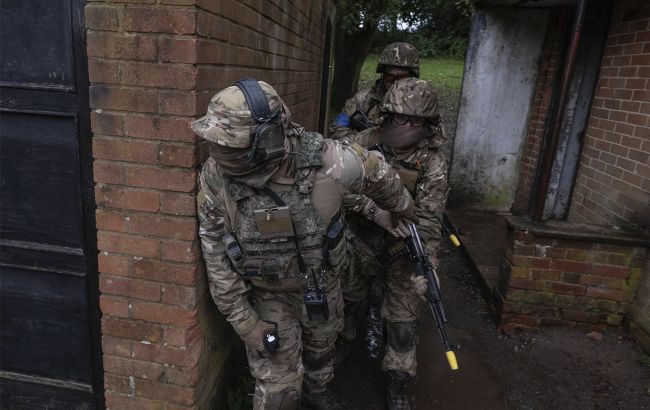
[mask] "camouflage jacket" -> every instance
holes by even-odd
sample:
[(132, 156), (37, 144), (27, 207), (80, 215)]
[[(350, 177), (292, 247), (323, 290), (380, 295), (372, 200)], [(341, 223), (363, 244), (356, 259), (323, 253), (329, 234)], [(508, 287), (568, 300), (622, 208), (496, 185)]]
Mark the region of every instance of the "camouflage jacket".
[[(312, 163), (321, 163), (312, 169), (313, 176), (309, 202), (322, 221), (330, 221), (341, 209), (344, 196), (350, 193), (367, 195), (383, 208), (401, 214), (413, 206), (412, 201), (400, 179), (379, 153), (366, 151), (357, 144), (328, 140), (315, 133), (305, 133), (302, 137), (292, 139), (292, 149), (301, 153), (301, 144), (320, 144), (319, 158), (311, 158)], [(199, 206), (200, 234), (211, 294), (218, 308), (240, 334), (250, 330), (258, 318), (246, 296), (254, 284), (233, 265), (226, 252), (225, 235), (233, 231), (237, 218), (245, 214), (241, 204), (231, 197), (232, 192), (228, 187), (230, 181), (221, 178), (215, 161), (211, 157), (204, 163), (199, 180), (200, 188), (198, 199)], [(300, 178), (296, 178), (295, 184), (290, 183), (289, 189), (299, 189)], [(286, 156), (284, 161), (293, 161), (294, 156)]]
[[(444, 129), (440, 126), (434, 135), (420, 142), (414, 151), (404, 157), (397, 157), (381, 146), (379, 138), (379, 126), (361, 132), (354, 136), (351, 141), (370, 149), (377, 149), (381, 150), (392, 167), (396, 169), (402, 180), (415, 200), (418, 220), (417, 227), (429, 253), (435, 256), (441, 239), (441, 231), (443, 214), (449, 190), (447, 180), (447, 164), (442, 152), (438, 150), (438, 146), (445, 140)], [(345, 197), (345, 208), (359, 213), (367, 217), (373, 201), (365, 195), (352, 194)], [(354, 232), (365, 239), (368, 233)]]
[[(363, 111), (371, 122), (376, 125), (380, 124), (383, 118), (383, 115), (380, 109), (386, 90), (382, 79), (380, 77), (371, 88), (358, 91), (355, 95), (347, 100), (345, 104), (342, 112), (350, 118), (357, 109)], [(342, 139), (349, 138), (359, 132), (350, 128), (332, 124), (329, 131), (332, 139)]]

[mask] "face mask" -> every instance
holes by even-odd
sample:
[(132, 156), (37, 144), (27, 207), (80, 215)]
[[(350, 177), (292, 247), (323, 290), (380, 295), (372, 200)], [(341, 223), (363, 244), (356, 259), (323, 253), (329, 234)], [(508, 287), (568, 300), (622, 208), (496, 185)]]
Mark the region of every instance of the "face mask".
[(255, 188), (261, 188), (278, 168), (283, 158), (279, 157), (264, 161), (255, 160), (250, 154), (250, 149), (241, 149), (225, 147), (215, 144), (210, 144), (210, 156), (217, 162), (219, 173), (226, 178), (233, 179)]
[(430, 133), (429, 127), (423, 126), (415, 127), (408, 123), (401, 125), (396, 124), (391, 122), (387, 122), (380, 127), (380, 139), (383, 144), (389, 147), (401, 150), (408, 148), (418, 143), (423, 139), (427, 138)]

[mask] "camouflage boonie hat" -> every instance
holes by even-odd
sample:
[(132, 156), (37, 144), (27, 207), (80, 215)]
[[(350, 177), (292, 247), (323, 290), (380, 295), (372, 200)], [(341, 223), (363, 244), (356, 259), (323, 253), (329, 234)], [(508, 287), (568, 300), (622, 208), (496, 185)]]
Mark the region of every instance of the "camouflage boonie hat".
[(402, 67), (410, 69), (413, 73), (415, 77), (419, 77), (419, 58), (417, 50), (413, 45), (403, 42), (396, 42), (388, 45), (383, 51), (377, 65), (376, 72), (381, 74), (386, 66)]
[[(209, 141), (225, 146), (235, 148), (248, 148), (251, 144), (251, 133), (259, 124), (253, 119), (245, 98), (241, 90), (236, 86), (230, 86), (215, 94), (209, 103), (206, 115), (192, 123), (191, 127), (196, 134)], [(258, 81), (272, 112), (279, 110), (283, 111), (282, 118), (283, 122), (288, 121), (289, 113), (284, 104), (273, 87), (262, 81)]]
[(437, 93), (429, 82), (415, 78), (406, 78), (394, 82), (386, 94), (381, 107), (381, 111), (384, 112), (434, 119), (439, 117), (438, 98)]

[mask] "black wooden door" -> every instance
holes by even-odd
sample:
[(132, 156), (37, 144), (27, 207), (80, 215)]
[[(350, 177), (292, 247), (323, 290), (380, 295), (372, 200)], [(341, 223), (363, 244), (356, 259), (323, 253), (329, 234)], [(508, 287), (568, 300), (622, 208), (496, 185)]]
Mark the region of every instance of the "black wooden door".
[(83, 0), (0, 0), (0, 409), (94, 409), (103, 407), (103, 401), (97, 280), (97, 254), (93, 199), (91, 145), (89, 125), (87, 64), (84, 42)]

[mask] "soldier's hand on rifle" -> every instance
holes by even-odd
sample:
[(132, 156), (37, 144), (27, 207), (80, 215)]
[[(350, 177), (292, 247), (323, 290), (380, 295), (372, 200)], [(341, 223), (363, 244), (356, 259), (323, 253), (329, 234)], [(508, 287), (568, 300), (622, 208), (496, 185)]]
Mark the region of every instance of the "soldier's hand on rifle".
[(417, 294), (420, 298), (426, 301), (425, 295), (428, 289), (427, 279), (423, 276), (418, 276), (414, 274), (409, 277)]
[(397, 226), (394, 225), (394, 220), (393, 215), (389, 212), (385, 210), (378, 208), (374, 214), (372, 220), (378, 225), (396, 237), (400, 237), (405, 238), (409, 235), (408, 229), (404, 223), (400, 220), (397, 221)]

